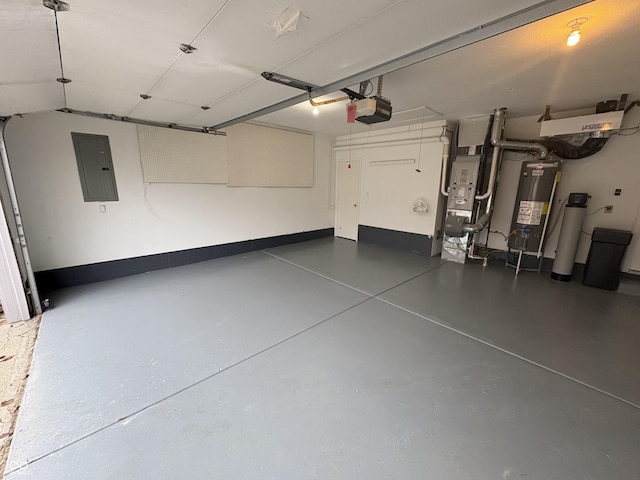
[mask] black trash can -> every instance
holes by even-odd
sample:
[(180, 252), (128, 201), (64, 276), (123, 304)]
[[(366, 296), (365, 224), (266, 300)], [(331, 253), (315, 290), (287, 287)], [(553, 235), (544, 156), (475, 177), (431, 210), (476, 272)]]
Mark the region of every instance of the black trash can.
[(586, 285), (609, 290), (616, 290), (619, 285), (620, 269), (626, 248), (630, 244), (633, 232), (621, 230), (598, 228), (594, 228), (592, 236), (592, 240), (585, 267), (583, 284)]

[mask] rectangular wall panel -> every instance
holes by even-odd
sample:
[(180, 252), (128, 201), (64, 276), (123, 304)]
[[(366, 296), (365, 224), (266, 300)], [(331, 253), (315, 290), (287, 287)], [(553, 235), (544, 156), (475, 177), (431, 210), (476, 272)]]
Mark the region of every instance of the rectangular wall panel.
[(314, 140), (313, 135), (248, 124), (238, 124), (227, 129), (229, 169), (229, 186), (290, 187), (313, 187), (314, 181)]
[(228, 180), (227, 165), (227, 141), (225, 136), (217, 136), (150, 126), (138, 125), (138, 135), (144, 182), (149, 183), (193, 183), (226, 184)]

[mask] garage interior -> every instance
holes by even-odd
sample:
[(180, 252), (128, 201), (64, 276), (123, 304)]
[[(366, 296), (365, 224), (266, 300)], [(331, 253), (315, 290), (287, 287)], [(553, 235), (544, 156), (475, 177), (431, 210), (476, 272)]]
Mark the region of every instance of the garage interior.
[(5, 479), (166, 478), (635, 478), (640, 468), (640, 167), (639, 52), (635, 43), (640, 20), (637, 0), (456, 1), (445, 3), (405, 0), (266, 3), (255, 0), (99, 2), (9, 0), (0, 5), (0, 46), (5, 68), (0, 72), (1, 172), (0, 193), (6, 222), (0, 222), (0, 299), (9, 323), (43, 316), (4, 474)]

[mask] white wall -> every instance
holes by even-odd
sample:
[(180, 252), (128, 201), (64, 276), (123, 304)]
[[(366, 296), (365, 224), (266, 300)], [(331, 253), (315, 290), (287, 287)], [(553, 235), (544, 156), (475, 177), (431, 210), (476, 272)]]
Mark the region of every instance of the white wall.
[[(635, 239), (626, 256), (623, 270), (628, 271), (636, 249), (640, 249), (640, 220), (636, 220), (640, 214), (640, 158), (640, 133), (628, 136), (612, 136), (602, 150), (593, 156), (579, 160), (565, 160), (562, 167), (562, 176), (556, 193), (555, 210), (552, 214), (551, 221), (561, 212), (568, 194), (572, 192), (586, 192), (590, 194), (588, 214), (607, 204), (614, 205), (612, 213), (599, 212), (585, 218), (584, 231), (591, 232), (596, 227), (621, 229), (635, 231)], [(508, 234), (514, 205), (523, 153), (509, 152), (504, 158), (491, 228)], [(535, 139), (539, 136), (538, 116), (507, 119), (505, 134), (507, 138)], [(561, 218), (556, 228), (548, 238), (544, 255), (553, 258), (561, 225)], [(581, 263), (585, 263), (590, 243), (590, 237), (582, 234), (576, 261)], [(635, 107), (624, 119), (623, 128), (638, 126), (640, 122), (640, 107)], [(488, 246), (495, 248), (506, 249), (506, 242), (500, 235), (492, 234)], [(584, 110), (574, 112), (564, 112), (563, 117), (584, 114)], [(613, 196), (616, 188), (622, 188), (622, 196)], [(625, 133), (633, 133), (632, 129)]]
[[(143, 184), (136, 125), (53, 112), (12, 118), (6, 127), (6, 141), (22, 212), (34, 270), (38, 271), (179, 250), (332, 227), (333, 216), (330, 180), (331, 174), (331, 139), (323, 136), (315, 137), (315, 185), (311, 188), (232, 188), (222, 185), (192, 184)], [(109, 136), (119, 197), (119, 202), (84, 203), (71, 138), (71, 131), (105, 135)], [(106, 213), (100, 213), (98, 205), (106, 205)]]
[[(368, 133), (338, 137), (336, 143), (336, 162), (344, 161), (350, 159), (360, 159), (362, 163), (360, 190), (359, 224), (405, 232), (434, 236), (439, 227), (444, 203), (440, 194), (440, 182), (443, 148), (439, 138), (448, 122), (439, 119), (439, 121), (407, 126), (372, 131)], [(418, 199), (426, 199), (428, 206), (428, 214), (417, 214), (411, 209)], [(420, 172), (415, 171), (419, 167)]]

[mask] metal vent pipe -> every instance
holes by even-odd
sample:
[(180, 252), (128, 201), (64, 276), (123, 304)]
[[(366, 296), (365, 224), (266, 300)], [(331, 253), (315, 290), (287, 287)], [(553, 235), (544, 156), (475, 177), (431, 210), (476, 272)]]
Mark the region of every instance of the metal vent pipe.
[(492, 145), (508, 150), (527, 151), (533, 151), (538, 153), (539, 158), (547, 158), (549, 154), (548, 148), (540, 143), (533, 143), (505, 140), (501, 140), (501, 134), (504, 127), (506, 112), (507, 108), (501, 108), (494, 111), (494, 122), (492, 130), (491, 141)]

